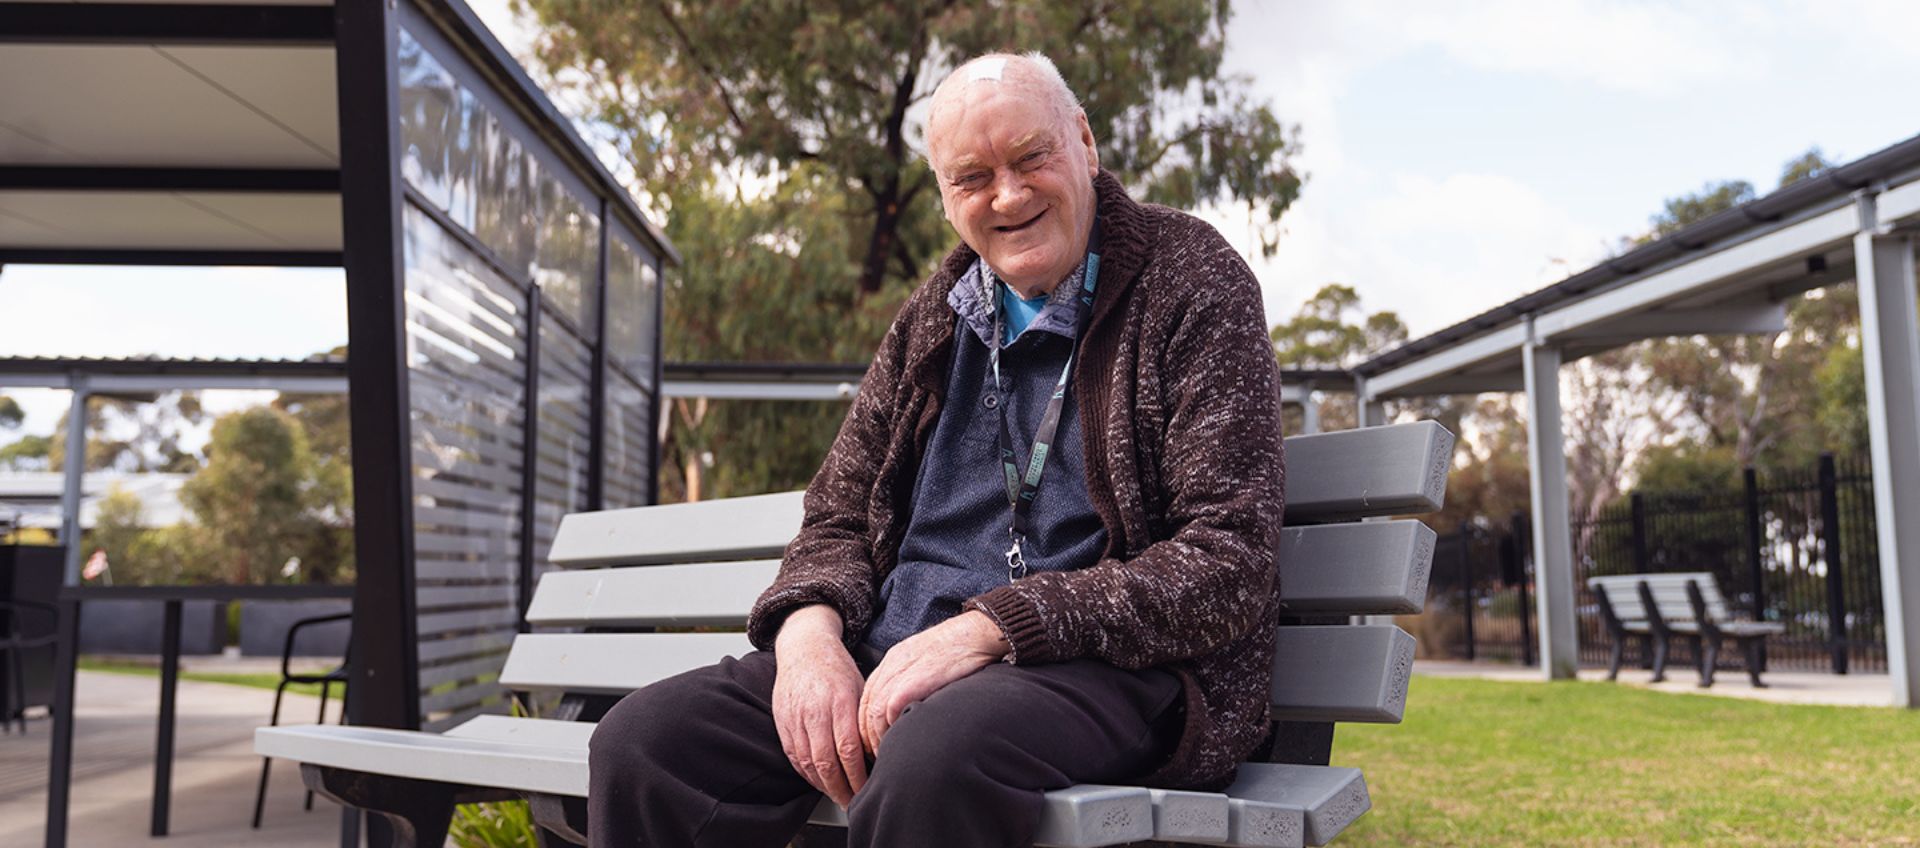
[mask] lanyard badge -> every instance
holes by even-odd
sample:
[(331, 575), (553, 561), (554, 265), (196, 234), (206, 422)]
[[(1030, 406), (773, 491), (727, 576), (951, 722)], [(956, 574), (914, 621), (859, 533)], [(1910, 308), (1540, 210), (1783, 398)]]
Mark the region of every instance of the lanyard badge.
[[(1028, 535), (1031, 505), (1037, 496), (1040, 482), (1059, 424), (1079, 339), (1084, 333), (1091, 316), (1100, 263), (1098, 225), (1096, 220), (1091, 237), (1079, 294), (1081, 301), (1073, 344), (1048, 402), (1030, 452), (1027, 466), (1023, 471), (1017, 461), (1007, 411), (1008, 403), (995, 404), (1000, 418), (999, 451), (1007, 497), (1013, 515), (1009, 530), (1010, 544), (1005, 554), (1010, 583), (1028, 574), (1022, 545)], [(1000, 295), (989, 287), (994, 323), (989, 353), (995, 393), (1000, 389), (1000, 351), (1003, 335)]]

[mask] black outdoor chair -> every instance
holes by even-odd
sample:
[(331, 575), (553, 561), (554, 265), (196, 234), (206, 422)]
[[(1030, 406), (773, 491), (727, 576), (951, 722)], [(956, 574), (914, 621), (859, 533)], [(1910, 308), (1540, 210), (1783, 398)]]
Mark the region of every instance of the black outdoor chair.
[[(270, 725), (277, 726), (285, 690), (292, 683), (318, 684), (321, 688), (318, 723), (324, 723), (327, 703), (332, 685), (338, 683), (343, 687), (342, 705), (350, 660), (350, 652), (339, 666), (320, 674), (293, 674), (290, 665), (297, 635), (304, 627), (351, 620), (352, 612), (301, 619), (288, 629), (281, 659), (281, 680), (277, 686)], [(265, 795), (270, 775), (271, 757), (264, 758), (254, 805), (252, 827), (256, 829), (261, 827)], [(311, 811), (313, 803), (313, 791), (305, 792), (305, 809)], [(339, 722), (344, 724), (346, 716), (342, 708)]]
[(49, 628), (49, 632), (35, 636), (26, 635), (20, 620), (23, 612), (38, 612), (57, 622), (58, 614), (57, 608), (49, 604), (20, 600), (0, 600), (0, 612), (5, 614), (7, 625), (4, 637), (0, 637), (0, 662), (6, 666), (8, 677), (5, 687), (6, 702), (0, 705), (0, 727), (10, 734), (12, 722), (17, 720), (22, 734), (27, 730), (25, 711), (27, 704), (24, 668), (29, 651), (55, 646), (57, 628)]

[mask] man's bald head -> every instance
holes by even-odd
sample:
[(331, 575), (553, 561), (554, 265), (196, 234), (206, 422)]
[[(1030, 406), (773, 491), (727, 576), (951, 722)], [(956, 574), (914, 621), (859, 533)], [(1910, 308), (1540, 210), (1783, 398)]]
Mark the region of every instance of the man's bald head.
[(1024, 54), (996, 53), (986, 54), (967, 61), (950, 73), (936, 89), (930, 102), (927, 121), (929, 132), (933, 131), (942, 108), (968, 96), (973, 87), (983, 85), (1002, 87), (1024, 95), (1044, 99), (1056, 110), (1061, 121), (1071, 121), (1082, 111), (1079, 102), (1054, 63), (1038, 51)]

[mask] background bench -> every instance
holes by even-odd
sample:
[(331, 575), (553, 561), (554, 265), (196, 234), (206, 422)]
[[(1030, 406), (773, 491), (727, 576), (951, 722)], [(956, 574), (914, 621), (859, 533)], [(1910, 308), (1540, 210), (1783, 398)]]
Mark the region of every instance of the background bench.
[[(454, 802), (525, 796), (538, 823), (553, 835), (583, 843), (588, 743), (596, 719), (624, 694), (664, 677), (752, 650), (741, 632), (662, 632), (666, 628), (742, 627), (752, 603), (777, 572), (779, 555), (801, 525), (801, 496), (798, 492), (700, 503), (567, 515), (551, 552), (556, 570), (542, 577), (527, 614), (535, 632), (516, 637), (500, 681), (518, 692), (560, 696), (559, 707), (544, 718), (480, 716), (441, 734), (374, 728), (326, 726), (262, 728), (255, 738), (259, 753), (301, 761), (307, 785), (337, 801), (384, 815), (394, 823), (398, 844), (439, 845)], [(1354, 519), (1431, 511), (1441, 505), (1454, 437), (1436, 424), (1426, 422), (1287, 439), (1288, 505), (1280, 568), (1287, 625), (1280, 630), (1272, 693), (1275, 739), (1266, 761), (1243, 764), (1237, 782), (1220, 794), (1117, 786), (1080, 786), (1049, 793), (1038, 845), (1111, 846), (1146, 839), (1255, 846), (1322, 845), (1369, 809), (1370, 802), (1360, 770), (1327, 766), (1334, 721), (1397, 722), (1402, 718), (1414, 651), (1413, 638), (1393, 625), (1349, 626), (1349, 616), (1418, 612), (1423, 606), (1435, 536), (1412, 519), (1349, 523)], [(844, 812), (824, 800), (813, 816), (815, 825), (844, 825)]]
[(1608, 680), (1616, 680), (1626, 639), (1639, 635), (1650, 641), (1653, 652), (1653, 682), (1663, 681), (1670, 645), (1676, 638), (1692, 642), (1702, 687), (1711, 687), (1721, 642), (1730, 638), (1736, 640), (1743, 651), (1752, 685), (1763, 689), (1760, 672), (1764, 670), (1764, 638), (1784, 631), (1784, 624), (1735, 620), (1711, 572), (1680, 573), (1609, 575), (1590, 578), (1588, 583), (1598, 596), (1603, 619), (1612, 639)]

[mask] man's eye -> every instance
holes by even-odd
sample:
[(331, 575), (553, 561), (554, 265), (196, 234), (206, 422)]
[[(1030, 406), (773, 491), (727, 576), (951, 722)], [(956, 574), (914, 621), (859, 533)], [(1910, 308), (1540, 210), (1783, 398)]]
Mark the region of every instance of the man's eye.
[(1036, 165), (1045, 157), (1045, 151), (1036, 151), (1019, 158), (1018, 163), (1024, 167), (1030, 167)]

